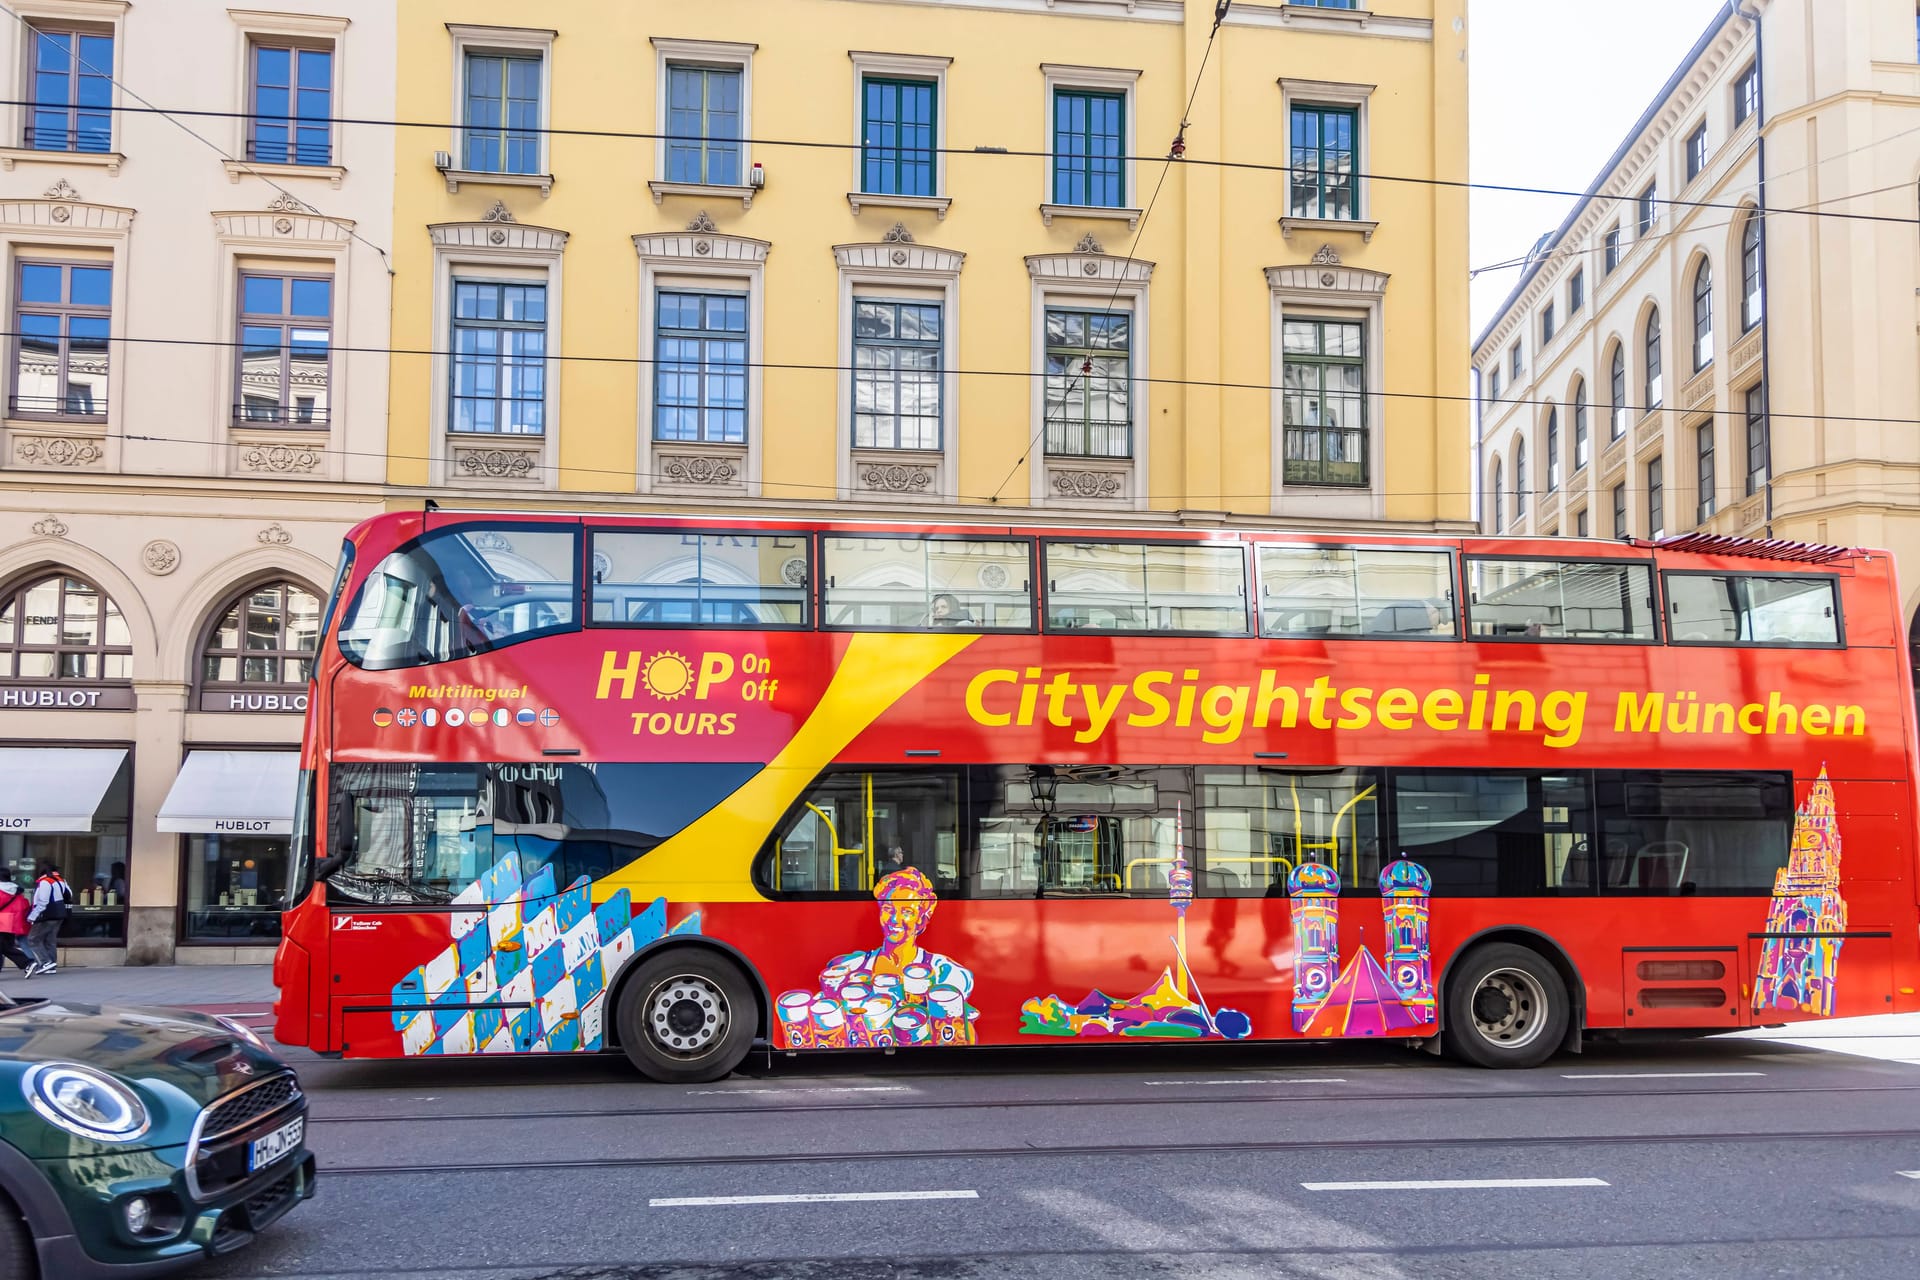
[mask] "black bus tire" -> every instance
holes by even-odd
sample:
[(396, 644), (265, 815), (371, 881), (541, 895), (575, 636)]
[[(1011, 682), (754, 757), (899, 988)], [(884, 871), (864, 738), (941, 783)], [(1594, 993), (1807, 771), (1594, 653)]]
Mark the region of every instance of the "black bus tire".
[(1547, 1061), (1563, 1044), (1572, 1007), (1565, 983), (1552, 964), (1534, 950), (1509, 943), (1490, 943), (1473, 949), (1454, 964), (1447, 980), (1443, 1045), (1449, 1056), (1477, 1066), (1492, 1068), (1533, 1068)]
[(620, 1044), (632, 1063), (644, 1076), (661, 1083), (703, 1083), (721, 1079), (735, 1070), (750, 1050), (758, 1021), (757, 998), (745, 974), (732, 961), (701, 947), (675, 947), (644, 959), (622, 991), (615, 1018)]

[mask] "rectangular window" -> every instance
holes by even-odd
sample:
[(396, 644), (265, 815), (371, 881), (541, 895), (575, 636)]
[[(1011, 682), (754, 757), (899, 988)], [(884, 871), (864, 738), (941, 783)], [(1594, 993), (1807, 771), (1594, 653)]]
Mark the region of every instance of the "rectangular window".
[[(1282, 412), (1285, 454), (1284, 483), (1363, 487), (1369, 483), (1366, 411), (1365, 331), (1362, 322), (1290, 319), (1282, 321)], [(1493, 396), (1499, 395), (1497, 370), (1492, 385)]]
[(539, 56), (472, 53), (466, 54), (462, 167), (475, 173), (534, 174), (541, 172), (540, 130), (542, 61)]
[(1582, 538), (1589, 536), (1589, 512), (1584, 508), (1575, 514), (1575, 536)]
[(111, 266), (24, 261), (17, 264), (14, 312), (17, 330), (11, 412), (23, 415), (101, 416), (107, 412), (112, 281)]
[(1619, 265), (1621, 258), (1621, 231), (1616, 227), (1607, 232), (1603, 240), (1603, 275), (1610, 275)]
[(1542, 640), (1569, 639), (1588, 641), (1651, 641), (1656, 639), (1651, 566), (1641, 561), (1592, 562), (1473, 558), (1468, 561), (1470, 635), (1477, 638)]
[(1735, 85), (1734, 96), (1734, 124), (1736, 129), (1757, 113), (1759, 104), (1759, 81), (1757, 60), (1743, 71)]
[(826, 537), (822, 540), (823, 620), (828, 628), (880, 630), (1030, 630), (1033, 625), (1031, 589), (1032, 543), (1022, 540), (941, 538)]
[(325, 277), (242, 273), (240, 277), (238, 385), (233, 414), (235, 423), (325, 426), (330, 422), (330, 372), (332, 279)]
[(1091, 543), (1048, 542), (1044, 547), (1048, 629), (1055, 631), (1132, 632), (1245, 635), (1249, 629), (1244, 551), (1239, 544)]
[(1697, 442), (1698, 509), (1696, 523), (1705, 523), (1716, 511), (1716, 487), (1714, 437), (1714, 424), (1710, 421), (1696, 427)]
[[(1343, 889), (1376, 893), (1381, 866), (1380, 839), (1381, 775), (1366, 769), (1279, 769), (1263, 767), (1223, 767), (1198, 770), (1198, 827), (1195, 841), (1195, 890), (1202, 897), (1286, 897), (1288, 876), (1294, 868), (1312, 861), (1335, 870)], [(1131, 888), (1165, 885), (1165, 866), (1136, 869)]]
[(1689, 183), (1700, 175), (1706, 166), (1707, 154), (1707, 127), (1704, 121), (1686, 138), (1685, 149), (1686, 178)]
[(1623, 539), (1629, 536), (1627, 503), (1625, 484), (1615, 485), (1612, 491), (1613, 535), (1616, 539)]
[[(281, 892), (286, 882), (290, 839), (285, 835), (247, 836), (231, 834), (194, 834), (188, 837), (187, 863), (186, 938), (196, 941), (221, 941), (231, 945), (260, 945), (262, 940), (280, 937)], [(125, 900), (124, 886), (118, 896)]]
[(1573, 468), (1576, 474), (1590, 464), (1590, 452), (1589, 410), (1583, 385), (1576, 398), (1573, 410), (1574, 440), (1574, 457)]
[(804, 626), (808, 620), (808, 543), (803, 535), (619, 531), (601, 530), (591, 534), (592, 620), (597, 623), (679, 626), (766, 628)]
[(1547, 490), (1550, 494), (1560, 489), (1561, 475), (1560, 437), (1557, 418), (1550, 412), (1545, 441), (1547, 456), (1546, 460)]
[(1585, 299), (1584, 271), (1576, 268), (1570, 275), (1568, 286), (1568, 311), (1570, 316), (1578, 312), (1583, 308)]
[[(969, 807), (974, 815), (972, 862), (962, 896), (984, 898), (1086, 897), (1095, 894), (1130, 894), (1166, 900), (1168, 873), (1174, 864), (1177, 804), (1192, 802), (1192, 773), (1186, 768), (1119, 767), (1085, 778), (1045, 764), (970, 770)], [(1204, 892), (1207, 881), (1196, 874), (1195, 889)]]
[(1126, 94), (1060, 87), (1054, 91), (1053, 152), (1053, 203), (1065, 205), (1120, 208), (1126, 206), (1125, 173), (1125, 130)]
[(453, 283), (455, 302), (452, 336), (452, 432), (544, 434), (546, 398), (546, 289), (544, 285), (457, 279)]
[(1393, 776), (1396, 852), (1425, 868), (1432, 878), (1433, 894), (1454, 897), (1534, 896), (1591, 892), (1593, 818), (1587, 775), (1439, 770), (1395, 770)]
[(1766, 486), (1769, 476), (1769, 420), (1766, 412), (1763, 384), (1757, 384), (1747, 390), (1744, 397), (1746, 440), (1746, 477), (1745, 492), (1750, 496), (1759, 492)]
[(744, 295), (661, 291), (657, 298), (655, 357), (654, 432), (655, 440), (745, 443), (748, 371), (748, 298)]
[(853, 303), (853, 436), (855, 447), (935, 450), (941, 448), (942, 417), (942, 307), (938, 304), (855, 299)]
[(29, 149), (89, 153), (109, 153), (112, 142), (112, 115), (113, 35), (109, 30), (31, 25), (27, 29), (31, 53), (31, 96), (26, 117), (24, 145)]
[(1636, 205), (1636, 237), (1644, 237), (1650, 232), (1657, 220), (1657, 184), (1650, 182), (1637, 198)]
[(1606, 892), (1653, 894), (1768, 894), (1788, 858), (1793, 812), (1792, 780), (1786, 774), (1637, 771), (1598, 771), (1595, 784)]
[(1357, 109), (1298, 105), (1291, 109), (1290, 191), (1289, 216), (1300, 218), (1358, 219), (1355, 177), (1357, 163), (1358, 115)]
[(1047, 454), (1057, 456), (1131, 457), (1131, 358), (1132, 316), (1128, 310), (1090, 311), (1049, 308), (1045, 313), (1045, 371), (1043, 405)]
[(1555, 318), (1554, 305), (1550, 302), (1543, 306), (1541, 314), (1541, 342), (1543, 347), (1552, 340), (1555, 332)]
[(934, 81), (897, 79), (869, 76), (862, 83), (862, 112), (861, 189), (864, 193), (929, 197), (936, 195), (937, 156), (936, 151), (937, 85)]
[(1663, 458), (1655, 457), (1646, 464), (1648, 522), (1648, 538), (1659, 539), (1664, 535), (1664, 509)]
[(1501, 374), (1497, 365), (1488, 370), (1488, 399), (1496, 401), (1499, 399), (1501, 390)]
[[(962, 780), (957, 770), (920, 768), (884, 771), (858, 769), (836, 770), (817, 779), (772, 838), (755, 868), (755, 879), (778, 896), (862, 898), (871, 903), (873, 884), (893, 871), (916, 868), (926, 876), (941, 899), (999, 895), (1005, 884), (995, 881), (995, 892), (978, 895), (976, 883), (961, 884)], [(966, 812), (967, 827), (1005, 822)], [(1024, 816), (1010, 825), (1033, 831), (1033, 817)], [(1030, 856), (1036, 847), (1030, 835), (1020, 846)], [(1038, 884), (1028, 879), (1023, 896), (1033, 897)], [(1036, 869), (1030, 857), (1021, 866), (1030, 876)], [(902, 996), (902, 1001), (926, 1001), (925, 995)], [(975, 786), (975, 806), (986, 802)]]
[(1519, 383), (1523, 370), (1523, 354), (1521, 342), (1516, 341), (1510, 349), (1509, 356), (1510, 377), (1515, 384)]
[(323, 166), (332, 164), (331, 130), (333, 74), (333, 50), (324, 48), (256, 43), (252, 49), (252, 110), (247, 158), (258, 162)]
[(1443, 552), (1261, 546), (1258, 553), (1262, 634), (1288, 638), (1365, 635), (1372, 638), (1451, 637), (1455, 634), (1452, 557)]
[(667, 65), (667, 182), (737, 186), (745, 181), (741, 171), (742, 108), (744, 71), (740, 66)]
[(1833, 647), (1841, 643), (1836, 583), (1833, 578), (1672, 572), (1664, 575), (1670, 618), (1669, 636), (1675, 644), (1772, 644), (1801, 647)]

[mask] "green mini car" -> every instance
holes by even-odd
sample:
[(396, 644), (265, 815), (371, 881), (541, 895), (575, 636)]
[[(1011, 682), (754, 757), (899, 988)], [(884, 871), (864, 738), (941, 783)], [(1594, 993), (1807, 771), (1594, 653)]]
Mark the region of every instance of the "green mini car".
[(247, 1245), (259, 1232), (314, 1192), (316, 1162), (304, 1145), (307, 1104), (294, 1072), (241, 1023), (185, 1011), (94, 1006), (51, 1000), (19, 1001), (0, 995), (0, 1276), (12, 1280), (74, 1280), (162, 1275)]

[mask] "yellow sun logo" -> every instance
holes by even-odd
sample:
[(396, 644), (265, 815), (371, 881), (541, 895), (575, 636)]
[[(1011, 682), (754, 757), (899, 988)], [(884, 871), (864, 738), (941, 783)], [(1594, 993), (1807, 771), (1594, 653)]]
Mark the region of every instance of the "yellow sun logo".
[(642, 680), (646, 689), (657, 698), (664, 700), (674, 700), (686, 694), (691, 687), (693, 676), (691, 667), (686, 657), (671, 651), (666, 651), (655, 655), (646, 662), (642, 672)]

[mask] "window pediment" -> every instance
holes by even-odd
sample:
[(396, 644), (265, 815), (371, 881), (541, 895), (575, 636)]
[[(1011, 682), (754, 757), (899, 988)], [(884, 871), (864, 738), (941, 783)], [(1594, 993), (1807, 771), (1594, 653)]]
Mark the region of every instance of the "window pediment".
[(633, 235), (632, 240), (636, 251), (643, 260), (688, 263), (726, 263), (734, 265), (758, 265), (764, 262), (770, 247), (770, 241), (706, 231), (688, 231)]
[(836, 263), (843, 270), (849, 269), (923, 275), (958, 275), (967, 257), (964, 252), (914, 243), (909, 239), (837, 245), (833, 247)]
[(1029, 255), (1024, 259), (1030, 276), (1035, 281), (1060, 281), (1144, 284), (1149, 281), (1156, 265), (1152, 262), (1099, 252), (1072, 252), (1068, 253)]
[(85, 202), (71, 185), (62, 179), (49, 189), (43, 198), (0, 201), (0, 225), (82, 233), (116, 234), (128, 232), (135, 214), (134, 209)]
[(1334, 265), (1298, 264), (1265, 268), (1270, 289), (1278, 291), (1321, 293), (1344, 296), (1377, 298), (1383, 296), (1390, 278), (1388, 274)]
[(435, 248), (512, 253), (560, 253), (566, 246), (570, 233), (562, 230), (507, 221), (491, 220), (486, 221), (433, 224), (427, 228)]

